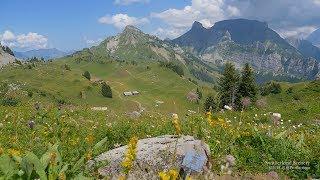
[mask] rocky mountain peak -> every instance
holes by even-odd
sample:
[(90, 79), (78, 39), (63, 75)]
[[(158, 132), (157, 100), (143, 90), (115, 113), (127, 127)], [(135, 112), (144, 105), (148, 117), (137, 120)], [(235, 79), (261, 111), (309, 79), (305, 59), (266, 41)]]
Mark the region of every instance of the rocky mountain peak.
[(142, 33), (142, 31), (136, 27), (131, 25), (127, 25), (129, 26), (126, 26), (122, 33), (126, 34), (127, 33)]
[(192, 29), (203, 29), (204, 28), (202, 24), (203, 23), (201, 23), (197, 21), (195, 21), (192, 26)]

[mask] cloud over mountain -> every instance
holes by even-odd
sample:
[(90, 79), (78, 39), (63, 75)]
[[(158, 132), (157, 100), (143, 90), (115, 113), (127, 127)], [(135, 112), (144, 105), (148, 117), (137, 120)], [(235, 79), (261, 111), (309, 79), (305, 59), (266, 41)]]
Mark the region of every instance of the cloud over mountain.
[(107, 15), (100, 18), (98, 20), (99, 23), (104, 24), (112, 25), (117, 28), (119, 29), (123, 29), (125, 26), (130, 25), (136, 26), (147, 23), (150, 21), (146, 18), (140, 18), (128, 16), (127, 14), (117, 14), (110, 16), (111, 15)]
[(48, 41), (47, 37), (44, 36), (34, 32), (30, 32), (26, 34), (20, 34), (16, 35), (12, 32), (8, 30), (7, 30), (2, 34), (0, 34), (0, 41), (2, 45), (8, 46), (11, 48), (33, 49), (39, 49), (46, 48), (47, 46)]

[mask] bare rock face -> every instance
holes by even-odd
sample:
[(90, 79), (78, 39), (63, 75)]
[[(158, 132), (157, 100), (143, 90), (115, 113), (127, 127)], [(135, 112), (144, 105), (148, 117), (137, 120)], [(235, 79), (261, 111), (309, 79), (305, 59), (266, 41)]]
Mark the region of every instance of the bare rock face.
[[(0, 67), (1, 67), (8, 64), (13, 63), (15, 61), (15, 57), (13, 55), (12, 51), (7, 48), (9, 47), (5, 47), (0, 44)], [(9, 51), (8, 50), (12, 52), (10, 53), (6, 52)]]
[[(158, 173), (164, 170), (175, 169), (179, 170), (182, 168), (186, 171), (193, 173), (201, 173), (207, 171), (207, 165), (209, 165), (209, 161), (210, 151), (209, 146), (200, 140), (196, 140), (193, 136), (183, 136), (179, 137), (171, 135), (158, 136), (160, 137), (143, 139), (139, 140), (137, 146), (137, 155), (134, 164), (133, 168), (130, 172), (129, 176), (133, 179), (158, 179)], [(105, 176), (112, 177), (116, 177), (120, 175), (122, 170), (121, 163), (124, 159), (124, 155), (127, 149), (127, 146), (123, 146), (104, 153), (95, 158), (95, 160), (90, 164), (97, 163), (103, 161), (107, 161), (108, 165), (99, 169), (100, 175)], [(200, 166), (200, 171), (196, 172), (189, 168), (184, 166), (186, 161), (185, 155), (189, 156), (191, 154), (196, 154), (197, 156), (201, 156), (203, 160)], [(199, 167), (199, 164), (195, 165)]]

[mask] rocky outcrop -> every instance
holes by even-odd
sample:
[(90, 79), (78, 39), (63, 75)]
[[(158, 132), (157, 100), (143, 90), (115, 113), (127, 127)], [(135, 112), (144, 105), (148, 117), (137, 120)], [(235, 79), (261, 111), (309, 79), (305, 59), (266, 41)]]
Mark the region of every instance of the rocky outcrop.
[(5, 46), (2, 46), (0, 43), (0, 67), (1, 67), (10, 63), (11, 63), (15, 62), (15, 58), (14, 55), (10, 49), (11, 48), (9, 48)]
[[(208, 167), (209, 161), (210, 151), (209, 146), (200, 140), (198, 140), (191, 136), (185, 136), (179, 137), (171, 135), (166, 135), (153, 138), (142, 139), (138, 141), (137, 146), (137, 155), (134, 164), (133, 168), (130, 172), (130, 176), (134, 179), (158, 179), (158, 174), (160, 171), (172, 169), (178, 169), (183, 168), (185, 171), (188, 167), (184, 163), (186, 162), (185, 158), (186, 154), (194, 153), (204, 158), (203, 164), (200, 163), (200, 169), (198, 173), (206, 172)], [(121, 162), (123, 161), (127, 146), (124, 146), (114, 149), (100, 155), (94, 159), (95, 160), (88, 163), (92, 166), (97, 163), (107, 161), (108, 165), (99, 169), (99, 173), (103, 176), (116, 177), (120, 175), (122, 170), (121, 166)], [(188, 168), (189, 172), (194, 172)]]

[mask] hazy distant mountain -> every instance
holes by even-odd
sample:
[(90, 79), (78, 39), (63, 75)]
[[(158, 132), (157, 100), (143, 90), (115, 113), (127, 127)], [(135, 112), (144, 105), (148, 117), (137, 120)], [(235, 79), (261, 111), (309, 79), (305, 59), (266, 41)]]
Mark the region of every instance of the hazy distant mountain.
[(26, 59), (30, 58), (35, 57), (41, 58), (42, 57), (47, 60), (50, 59), (58, 58), (62, 57), (66, 55), (68, 55), (68, 53), (61, 51), (55, 48), (50, 48), (52, 49), (44, 49), (32, 50), (24, 52), (17, 52), (15, 51), (14, 53), (16, 57), (22, 59)]
[(195, 22), (190, 30), (181, 36), (171, 41), (171, 42), (184, 48), (198, 55), (204, 61), (219, 65), (223, 64), (227, 61), (232, 61), (237, 67), (241, 67), (244, 63), (249, 62), (258, 72), (270, 72), (276, 75), (287, 75), (295, 77), (300, 77), (312, 79), (319, 73), (320, 66), (318, 61), (313, 58), (303, 56), (296, 48), (292, 46), (278, 34), (268, 27), (267, 23), (254, 20), (240, 19), (233, 19), (217, 22), (212, 28), (204, 28), (199, 22)]
[(303, 55), (307, 57), (312, 57), (320, 61), (320, 48), (316, 46), (315, 46), (310, 42), (306, 40), (294, 38), (287, 38), (286, 40), (299, 51)]
[(7, 64), (15, 62), (15, 58), (13, 53), (11, 49), (9, 47), (5, 46), (2, 46), (0, 43), (0, 67)]
[(318, 29), (312, 33), (307, 37), (307, 40), (314, 44), (315, 45), (319, 47), (320, 47), (320, 28)]

